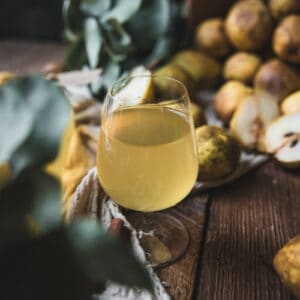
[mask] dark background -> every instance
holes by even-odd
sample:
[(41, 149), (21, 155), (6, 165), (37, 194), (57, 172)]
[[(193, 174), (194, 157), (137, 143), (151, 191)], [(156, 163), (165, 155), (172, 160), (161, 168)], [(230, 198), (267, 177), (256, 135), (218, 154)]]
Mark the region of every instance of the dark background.
[[(62, 40), (62, 35), (63, 24), (62, 15), (62, 6), (63, 0), (0, 0), (0, 38), (6, 37), (13, 38), (23, 38), (55, 40)], [(224, 15), (228, 6), (237, 0), (181, 0), (189, 2), (190, 11), (188, 24), (191, 32), (201, 19), (213, 16)], [(127, 2), (131, 0), (123, 0)]]
[(30, 39), (60, 40), (63, 26), (62, 15), (62, 4), (63, 0), (0, 0), (0, 38), (8, 37), (13, 38), (21, 38), (19, 37)]

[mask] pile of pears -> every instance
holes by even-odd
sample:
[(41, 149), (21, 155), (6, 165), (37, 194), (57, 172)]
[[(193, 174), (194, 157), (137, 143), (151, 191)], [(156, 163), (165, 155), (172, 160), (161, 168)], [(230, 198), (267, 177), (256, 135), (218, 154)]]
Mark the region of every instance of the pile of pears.
[(245, 0), (236, 2), (229, 10), (225, 18), (214, 18), (205, 20), (197, 26), (195, 34), (195, 43), (200, 50), (218, 60), (223, 65), (222, 70), (223, 85), (218, 88), (214, 98), (214, 107), (218, 116), (231, 131), (245, 150), (273, 154), (276, 160), (287, 168), (300, 168), (300, 0)]
[[(216, 114), (223, 122), (227, 134), (236, 141), (234, 162), (238, 161), (239, 154), (238, 147), (251, 152), (270, 153), (282, 165), (289, 168), (300, 168), (300, 0), (244, 0), (237, 2), (229, 9), (225, 18), (213, 18), (202, 21), (195, 29), (194, 48), (178, 52), (168, 64), (156, 70), (155, 74), (173, 77), (183, 82), (188, 89), (192, 103), (196, 96), (196, 91), (210, 89), (216, 91), (213, 104)], [(202, 178), (199, 173), (199, 180), (215, 180), (228, 175), (237, 168), (238, 164), (233, 163), (230, 172), (222, 173), (222, 166), (218, 176), (210, 172)], [(202, 138), (197, 133), (199, 152), (199, 163), (203, 162), (202, 149), (205, 145)], [(224, 145), (217, 147), (224, 155), (225, 159), (232, 160), (226, 153), (226, 145), (233, 145), (229, 142)], [(205, 161), (209, 165), (216, 158), (206, 155)], [(209, 140), (217, 140), (217, 132), (214, 132)], [(196, 133), (202, 124), (198, 122), (196, 126)], [(207, 126), (208, 133), (212, 130)], [(196, 100), (193, 106), (198, 105)]]

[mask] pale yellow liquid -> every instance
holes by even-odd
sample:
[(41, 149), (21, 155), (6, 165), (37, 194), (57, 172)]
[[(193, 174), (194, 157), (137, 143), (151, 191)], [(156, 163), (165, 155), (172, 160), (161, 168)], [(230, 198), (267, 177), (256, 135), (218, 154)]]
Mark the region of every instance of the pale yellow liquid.
[(198, 169), (198, 160), (190, 126), (187, 117), (182, 113), (169, 108), (149, 105), (144, 105), (121, 110), (105, 120), (101, 130), (98, 152), (97, 163), (98, 176), (101, 184), (107, 194), (120, 205), (130, 209), (141, 211), (155, 211), (164, 209), (174, 205), (183, 199), (191, 190), (196, 180)]

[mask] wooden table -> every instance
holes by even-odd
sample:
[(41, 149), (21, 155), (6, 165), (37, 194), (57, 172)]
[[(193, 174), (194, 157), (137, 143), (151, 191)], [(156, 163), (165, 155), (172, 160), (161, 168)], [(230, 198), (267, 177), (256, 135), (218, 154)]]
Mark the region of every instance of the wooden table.
[[(160, 278), (169, 284), (169, 292), (175, 300), (199, 299), (204, 300), (214, 299), (219, 300), (255, 300), (282, 300), (293, 299), (290, 293), (281, 283), (272, 266), (272, 259), (279, 248), (300, 231), (300, 173), (285, 170), (271, 161), (245, 175), (233, 183), (187, 199), (169, 212), (179, 218), (188, 228), (190, 236), (190, 245), (186, 255), (174, 264), (159, 271)], [(62, 46), (51, 43), (44, 43), (1, 41), (0, 46), (0, 70), (9, 70), (24, 73), (28, 71), (33, 72), (38, 72), (46, 62), (56, 61), (62, 62), (64, 50)]]

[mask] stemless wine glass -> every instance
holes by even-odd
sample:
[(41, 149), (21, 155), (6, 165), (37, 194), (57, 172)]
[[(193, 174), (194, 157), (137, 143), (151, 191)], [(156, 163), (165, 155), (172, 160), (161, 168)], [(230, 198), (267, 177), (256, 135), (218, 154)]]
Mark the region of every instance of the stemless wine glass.
[(183, 224), (168, 213), (151, 213), (169, 208), (175, 205), (186, 197), (192, 189), (197, 177), (198, 169), (198, 163), (193, 121), (191, 116), (189, 98), (185, 86), (180, 82), (172, 78), (148, 75), (138, 75), (124, 78), (114, 83), (108, 92), (103, 105), (101, 130), (97, 155), (97, 167), (99, 180), (106, 194), (122, 207), (143, 213), (143, 215), (131, 219), (140, 221), (137, 225), (142, 231), (153, 232), (153, 235), (145, 235), (141, 243), (150, 249), (150, 260), (153, 265), (162, 265), (175, 260), (185, 252), (188, 244), (188, 234)]

